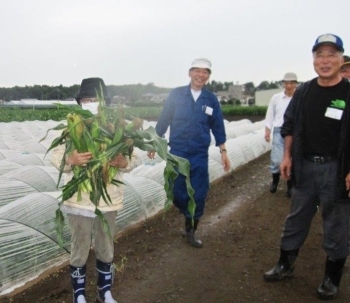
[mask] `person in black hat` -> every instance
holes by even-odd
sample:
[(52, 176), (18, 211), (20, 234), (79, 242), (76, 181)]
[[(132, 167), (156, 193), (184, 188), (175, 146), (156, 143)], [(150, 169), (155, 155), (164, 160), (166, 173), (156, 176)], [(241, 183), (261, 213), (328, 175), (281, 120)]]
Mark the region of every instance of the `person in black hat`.
[(323, 248), (327, 254), (324, 278), (317, 290), (317, 294), (320, 299), (333, 299), (337, 294), (345, 262), (348, 255), (349, 223), (348, 209), (350, 201), (349, 197), (350, 181), (350, 82), (341, 77), (339, 72), (343, 62), (343, 42), (338, 36), (331, 34), (325, 34), (318, 37), (312, 49), (314, 69), (319, 76), (298, 87), (284, 115), (284, 122), (281, 128), (281, 134), (285, 141), (284, 156), (280, 167), (282, 179), (293, 181), (290, 213), (286, 219), (281, 238), (280, 257), (276, 266), (264, 274), (265, 281), (278, 281), (293, 276), (295, 262), (300, 249), (307, 237), (313, 217), (319, 208), (322, 215), (324, 231), (323, 240)]
[(341, 68), (340, 73), (343, 78), (346, 78), (350, 80), (350, 57), (345, 55), (343, 56), (344, 62)]
[(111, 104), (111, 99), (108, 97), (107, 88), (102, 78), (86, 78), (88, 79), (83, 79), (81, 84), (80, 89), (76, 97), (77, 103), (84, 109), (90, 110), (92, 113), (96, 114), (99, 103), (97, 101), (97, 94), (101, 95), (102, 94), (104, 98), (105, 103), (107, 106)]
[[(85, 293), (86, 275), (86, 262), (90, 252), (92, 236), (95, 240), (94, 245), (94, 250), (96, 258), (97, 282), (97, 300), (102, 303), (116, 303), (112, 296), (111, 289), (113, 281), (114, 269), (113, 263), (114, 253), (114, 244), (113, 237), (115, 233), (117, 211), (123, 207), (123, 186), (116, 186), (111, 184), (107, 188), (112, 204), (106, 204), (101, 198), (98, 208), (103, 214), (109, 226), (112, 237), (109, 237), (104, 231), (102, 223), (99, 218), (95, 216), (95, 206), (90, 199), (89, 193), (81, 192), (81, 201), (77, 203), (77, 193), (63, 203), (62, 209), (67, 215), (71, 233), (71, 251), (69, 267), (73, 289), (73, 303), (86, 303)], [(108, 102), (107, 90), (103, 80), (99, 78), (89, 78), (83, 80), (78, 94), (75, 99), (81, 107), (96, 114), (98, 109), (97, 93), (101, 94), (101, 88), (103, 93), (104, 99)], [(67, 173), (65, 183), (69, 182), (74, 176), (72, 169), (75, 166), (83, 166), (93, 157), (90, 152), (79, 153), (75, 150), (66, 158), (64, 170)], [(108, 164), (119, 168), (118, 172), (113, 179), (122, 180), (122, 174), (119, 172), (130, 172), (136, 165), (136, 157), (134, 153), (131, 159), (119, 155)], [(60, 170), (60, 168), (65, 149), (65, 145), (60, 145), (53, 150), (52, 154), (51, 163)]]

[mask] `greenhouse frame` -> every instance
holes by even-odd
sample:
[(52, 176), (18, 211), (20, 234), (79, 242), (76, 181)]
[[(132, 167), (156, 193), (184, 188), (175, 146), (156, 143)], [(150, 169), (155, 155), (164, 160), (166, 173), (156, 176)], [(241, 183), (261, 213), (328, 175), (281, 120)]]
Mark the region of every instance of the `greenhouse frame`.
[[(50, 121), (35, 121), (0, 123), (0, 255), (0, 296), (11, 292), (15, 289), (34, 279), (52, 267), (63, 265), (69, 259), (70, 251), (70, 234), (68, 226), (64, 226), (64, 247), (59, 247), (54, 222), (55, 212), (57, 208), (61, 192), (58, 188), (64, 184), (57, 184), (59, 172), (50, 162), (50, 152), (45, 156), (53, 139), (60, 135), (57, 131), (50, 131), (45, 140), (38, 142), (46, 135), (47, 131), (62, 122)], [(166, 163), (158, 157), (153, 160), (149, 159), (146, 152), (135, 149), (138, 159), (138, 165), (133, 171), (124, 174), (125, 189), (124, 198), (124, 207), (118, 214), (116, 221), (118, 234), (133, 226), (154, 216), (163, 210), (165, 199), (163, 171)], [(252, 123), (250, 120), (244, 119), (239, 121), (225, 122), (227, 138), (226, 147), (231, 164), (232, 171), (265, 153), (271, 149), (271, 144), (264, 141), (264, 121)], [(212, 143), (209, 149), (209, 168), (210, 182), (217, 180), (225, 175), (221, 162), (221, 156), (212, 137)], [(144, 121), (144, 129), (155, 126), (156, 122)]]

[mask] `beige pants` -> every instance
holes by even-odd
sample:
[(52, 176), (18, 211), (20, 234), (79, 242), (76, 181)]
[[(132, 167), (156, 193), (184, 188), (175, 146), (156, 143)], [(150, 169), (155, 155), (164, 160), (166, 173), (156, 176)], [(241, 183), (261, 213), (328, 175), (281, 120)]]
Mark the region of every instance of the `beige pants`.
[(101, 221), (98, 217), (93, 218), (76, 215), (68, 214), (68, 218), (71, 234), (71, 248), (70, 265), (77, 267), (81, 267), (85, 265), (88, 258), (92, 242), (92, 238), (94, 238), (95, 244), (94, 250), (96, 258), (102, 262), (109, 263), (113, 261), (114, 253), (114, 243), (113, 239), (115, 234), (117, 211), (104, 213), (104, 216), (109, 225), (112, 237), (110, 237), (104, 232)]

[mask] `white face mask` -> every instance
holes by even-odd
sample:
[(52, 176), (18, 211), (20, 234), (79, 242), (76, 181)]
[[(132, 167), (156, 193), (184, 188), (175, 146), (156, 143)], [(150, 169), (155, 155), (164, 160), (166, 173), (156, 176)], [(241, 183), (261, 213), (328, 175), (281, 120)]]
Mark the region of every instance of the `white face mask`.
[(98, 112), (98, 110), (99, 102), (92, 102), (88, 103), (82, 103), (82, 109), (87, 110), (89, 110), (92, 114), (96, 115)]

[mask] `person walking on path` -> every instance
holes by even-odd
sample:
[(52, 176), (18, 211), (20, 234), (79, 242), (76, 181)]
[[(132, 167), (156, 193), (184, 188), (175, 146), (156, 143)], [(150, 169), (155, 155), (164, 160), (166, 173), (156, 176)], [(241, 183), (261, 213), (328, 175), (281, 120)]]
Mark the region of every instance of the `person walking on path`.
[[(196, 237), (195, 233), (200, 219), (204, 212), (206, 196), (209, 189), (208, 153), (211, 140), (210, 131), (214, 134), (215, 140), (221, 154), (221, 159), (224, 171), (228, 172), (230, 168), (230, 163), (225, 145), (226, 140), (226, 136), (222, 112), (217, 97), (205, 87), (211, 73), (211, 63), (208, 59), (202, 58), (194, 60), (189, 70), (190, 84), (185, 86), (175, 88), (169, 95), (156, 125), (156, 131), (159, 136), (163, 136), (170, 126), (170, 135), (169, 139), (170, 153), (187, 159), (190, 163), (190, 182), (195, 192), (194, 197), (196, 206), (193, 219), (188, 209), (189, 197), (187, 193), (185, 180), (184, 176), (179, 175), (175, 181), (173, 192), (174, 196), (173, 203), (185, 217), (185, 234), (188, 241), (192, 246), (199, 248), (203, 246), (202, 241)], [(154, 158), (154, 152), (149, 152), (149, 157)]]
[[(273, 95), (269, 103), (265, 119), (265, 140), (270, 143), (271, 139), (271, 132), (273, 133), (272, 140), (270, 171), (272, 174), (272, 182), (269, 189), (271, 193), (276, 193), (280, 179), (280, 166), (283, 157), (284, 141), (280, 133), (281, 127), (283, 123), (283, 116), (288, 105), (293, 95), (297, 85), (297, 77), (295, 73), (288, 72), (284, 76), (283, 80), (282, 80), (284, 91)], [(290, 197), (292, 188), (291, 181), (287, 180), (287, 196)]]
[(313, 65), (318, 77), (304, 83), (296, 91), (285, 113), (281, 133), (285, 140), (284, 156), (281, 165), (281, 177), (286, 180), (292, 179), (293, 183), (290, 212), (285, 221), (281, 238), (280, 257), (276, 266), (264, 274), (265, 281), (277, 281), (293, 276), (295, 262), (300, 249), (307, 237), (313, 217), (319, 208), (322, 214), (324, 232), (322, 245), (327, 255), (323, 281), (319, 286), (316, 293), (320, 299), (332, 299), (337, 295), (344, 266), (348, 253), (349, 225), (350, 154), (350, 82), (341, 77), (339, 72), (343, 62), (343, 43), (340, 37), (332, 34), (323, 34), (317, 38), (312, 50), (313, 56)]

